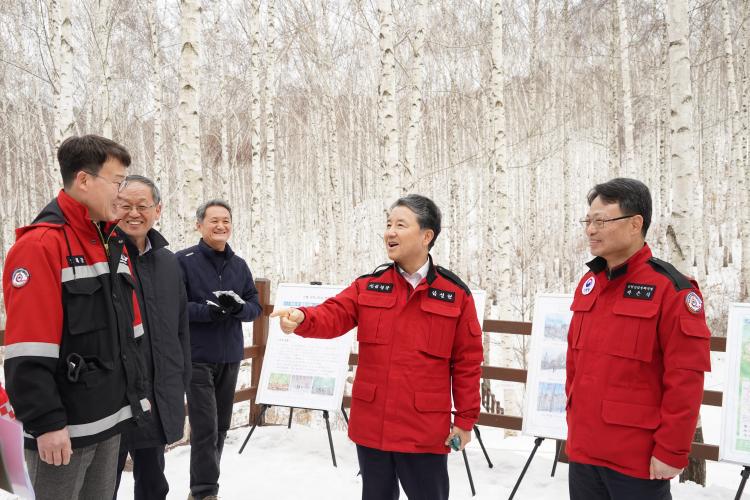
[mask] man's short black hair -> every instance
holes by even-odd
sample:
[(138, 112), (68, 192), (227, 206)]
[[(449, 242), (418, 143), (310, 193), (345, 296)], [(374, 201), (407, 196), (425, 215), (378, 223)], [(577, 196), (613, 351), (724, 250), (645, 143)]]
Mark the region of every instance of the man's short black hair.
[(400, 198), (391, 205), (390, 209), (400, 206), (408, 208), (415, 213), (420, 229), (425, 230), (429, 229), (433, 231), (434, 235), (429, 244), (428, 249), (432, 248), (441, 230), (441, 214), (440, 210), (432, 200), (424, 196), (416, 194), (410, 194)]
[(627, 178), (615, 178), (607, 182), (595, 185), (588, 194), (587, 199), (589, 207), (598, 196), (606, 204), (618, 203), (623, 215), (641, 215), (643, 219), (642, 232), (643, 237), (645, 238), (651, 222), (652, 214), (652, 200), (650, 192), (647, 186), (639, 180)]
[(77, 173), (83, 169), (96, 175), (101, 169), (103, 164), (110, 158), (118, 159), (126, 168), (130, 165), (131, 161), (130, 155), (126, 148), (110, 139), (95, 135), (85, 135), (80, 137), (72, 136), (65, 139), (58, 149), (57, 156), (63, 183), (66, 188), (70, 187)]

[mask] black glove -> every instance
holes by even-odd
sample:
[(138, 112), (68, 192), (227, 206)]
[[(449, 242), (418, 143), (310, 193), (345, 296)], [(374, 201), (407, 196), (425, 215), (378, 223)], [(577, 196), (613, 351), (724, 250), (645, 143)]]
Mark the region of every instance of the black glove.
[(231, 295), (227, 294), (223, 294), (218, 297), (219, 304), (230, 314), (236, 314), (240, 312), (243, 308), (243, 304), (236, 299)]
[(223, 307), (212, 304), (208, 304), (209, 315), (210, 315), (212, 321), (222, 321), (228, 319), (230, 316), (229, 312)]

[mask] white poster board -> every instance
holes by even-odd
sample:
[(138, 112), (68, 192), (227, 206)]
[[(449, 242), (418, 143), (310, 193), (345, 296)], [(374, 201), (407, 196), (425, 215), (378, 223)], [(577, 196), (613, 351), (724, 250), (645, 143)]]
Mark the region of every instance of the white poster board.
[(536, 296), (532, 328), (523, 414), (522, 433), (527, 435), (562, 440), (567, 439), (566, 408), (566, 396), (565, 392), (566, 374), (567, 337), (572, 315), (570, 308), (574, 296), (567, 294), (540, 294)]
[[(279, 319), (275, 318), (269, 322), (269, 332), (260, 379), (256, 403), (262, 404), (334, 411), (340, 409), (344, 392), (349, 358), (353, 340), (353, 330), (342, 336), (332, 339), (309, 339), (294, 335), (286, 335), (281, 331)], [(343, 290), (344, 286), (324, 286), (304, 284), (280, 284), (277, 293), (275, 309), (318, 305)]]
[(20, 422), (0, 416), (0, 474), (3, 487), (8, 487), (14, 494), (0, 488), (0, 500), (22, 498), (31, 500), (35, 498), (32, 486), (26, 469), (24, 453), (23, 432)]
[(729, 308), (726, 351), (726, 368), (725, 389), (723, 393), (722, 420), (719, 455), (719, 460), (745, 465), (750, 465), (750, 304), (732, 303)]

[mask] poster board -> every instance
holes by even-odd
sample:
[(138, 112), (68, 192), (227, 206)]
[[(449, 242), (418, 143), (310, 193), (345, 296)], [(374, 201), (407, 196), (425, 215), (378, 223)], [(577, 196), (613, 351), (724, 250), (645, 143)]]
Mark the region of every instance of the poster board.
[[(334, 411), (340, 409), (345, 387), (348, 362), (353, 340), (353, 330), (339, 337), (332, 339), (309, 339), (294, 335), (286, 335), (281, 331), (279, 319), (274, 319), (269, 322), (269, 332), (256, 401), (262, 404)], [(275, 306), (275, 310), (292, 307), (315, 306), (343, 290), (344, 286), (297, 284), (282, 283), (278, 287)]]
[(18, 498), (17, 495), (25, 499), (34, 499), (34, 492), (26, 469), (24, 453), (23, 432), (21, 424), (17, 421), (0, 416), (0, 489), (0, 500)]
[(522, 433), (526, 435), (563, 440), (567, 438), (565, 382), (566, 376), (567, 335), (572, 315), (570, 308), (574, 296), (567, 294), (540, 294), (536, 296), (528, 361), (528, 368), (523, 413)]
[[(279, 320), (269, 321), (269, 332), (256, 401), (261, 404), (334, 411), (340, 409), (345, 389), (349, 358), (354, 338), (353, 330), (335, 339), (309, 339), (294, 335), (286, 335), (281, 331)], [(346, 288), (339, 285), (282, 284), (278, 287), (275, 309), (318, 305)], [(471, 290), (481, 326), (486, 295), (483, 290)]]
[(750, 304), (732, 303), (729, 307), (726, 352), (726, 375), (723, 394), (722, 419), (719, 453), (719, 460), (745, 465), (750, 465)]

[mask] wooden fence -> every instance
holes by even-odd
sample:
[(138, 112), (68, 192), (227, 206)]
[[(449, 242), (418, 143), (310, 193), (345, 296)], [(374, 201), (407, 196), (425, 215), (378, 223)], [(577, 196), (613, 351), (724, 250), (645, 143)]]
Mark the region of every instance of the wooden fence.
[[(235, 403), (251, 401), (251, 408), (249, 418), (250, 423), (254, 422), (261, 408), (255, 402), (268, 335), (269, 316), (273, 309), (270, 299), (271, 286), (269, 280), (261, 278), (255, 282), (259, 295), (259, 299), (264, 314), (253, 323), (253, 344), (244, 348), (244, 358), (252, 360), (251, 369), (251, 387), (238, 390), (235, 394)], [(483, 407), (493, 411), (484, 411), (480, 413), (478, 425), (521, 431), (523, 416), (505, 415), (491, 393), (483, 390)], [(531, 323), (484, 319), (483, 324), (483, 331), (492, 334), (531, 335)], [(483, 365), (482, 370), (482, 379), (526, 383), (527, 371), (522, 369)], [(717, 461), (720, 449), (715, 445), (700, 443), (692, 443), (691, 457)], [(705, 390), (702, 404), (721, 407), (722, 403), (722, 392)], [(726, 352), (726, 337), (711, 337), (711, 350), (717, 352)], [(351, 353), (349, 362), (354, 367), (358, 362), (358, 354)], [(344, 396), (344, 407), (350, 407), (351, 396)], [(4, 331), (0, 331), (0, 342), (4, 343)]]

